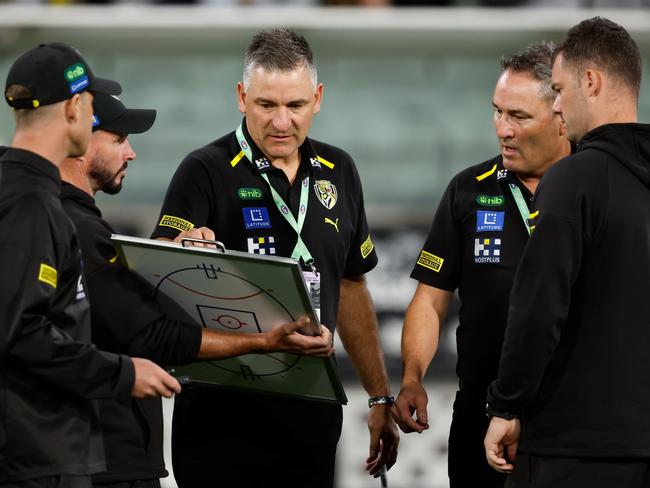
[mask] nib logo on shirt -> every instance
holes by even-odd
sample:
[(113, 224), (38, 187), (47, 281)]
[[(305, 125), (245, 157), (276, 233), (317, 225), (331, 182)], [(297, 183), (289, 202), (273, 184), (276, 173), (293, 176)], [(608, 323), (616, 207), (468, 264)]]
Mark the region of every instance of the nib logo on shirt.
[(266, 236), (264, 237), (255, 237), (247, 239), (247, 248), (249, 253), (264, 255), (276, 255), (275, 241), (273, 236)]

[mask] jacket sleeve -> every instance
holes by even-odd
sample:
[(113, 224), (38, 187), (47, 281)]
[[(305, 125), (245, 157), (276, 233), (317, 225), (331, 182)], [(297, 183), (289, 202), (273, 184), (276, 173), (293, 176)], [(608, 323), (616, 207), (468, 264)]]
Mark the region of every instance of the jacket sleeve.
[(528, 403), (536, 396), (548, 365), (559, 343), (568, 314), (572, 296), (572, 289), (581, 269), (585, 239), (589, 239), (594, 213), (584, 210), (594, 206), (590, 196), (599, 193), (585, 191), (585, 186), (589, 186), (589, 177), (570, 168), (574, 163), (564, 164), (560, 162), (546, 174), (536, 196), (535, 208), (540, 212), (535, 219), (535, 226), (516, 273), (510, 300), (509, 316), (500, 361), (498, 378), (488, 387), (488, 403), (494, 411), (520, 414)]
[[(65, 246), (57, 249), (49, 226), (57, 225), (49, 220), (47, 209), (35, 199), (14, 206), (2, 219), (0, 230), (6, 236), (0, 244), (0, 354), (0, 359), (4, 367), (17, 373), (32, 376), (50, 385), (58, 387), (86, 398), (125, 398), (129, 396), (134, 382), (133, 363), (129, 358), (99, 351), (83, 335), (84, 325), (76, 322), (75, 307), (88, 307), (85, 298), (69, 305), (71, 313), (64, 313), (59, 306), (54, 306), (60, 298), (64, 281), (62, 273), (71, 272), (62, 265), (62, 260), (67, 259)], [(72, 280), (76, 289), (76, 280)]]
[(111, 351), (123, 353), (137, 357), (145, 357), (161, 365), (180, 365), (194, 361), (198, 354), (201, 342), (202, 328), (197, 324), (191, 324), (171, 319), (162, 312), (154, 297), (150, 287), (127, 269), (118, 261), (112, 263), (107, 261), (88, 276), (88, 286), (91, 302), (93, 339), (99, 346)]

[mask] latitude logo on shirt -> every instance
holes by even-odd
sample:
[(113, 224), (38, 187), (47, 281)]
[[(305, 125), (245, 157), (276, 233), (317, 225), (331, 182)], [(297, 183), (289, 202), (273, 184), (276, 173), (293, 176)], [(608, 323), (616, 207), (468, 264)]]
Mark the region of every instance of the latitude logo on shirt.
[(271, 228), (271, 224), (269, 215), (267, 207), (246, 207), (242, 209), (244, 218), (245, 227), (247, 230), (254, 229)]
[(477, 232), (496, 231), (502, 231), (503, 229), (505, 212), (501, 211), (489, 211), (477, 210), (477, 219), (476, 230)]

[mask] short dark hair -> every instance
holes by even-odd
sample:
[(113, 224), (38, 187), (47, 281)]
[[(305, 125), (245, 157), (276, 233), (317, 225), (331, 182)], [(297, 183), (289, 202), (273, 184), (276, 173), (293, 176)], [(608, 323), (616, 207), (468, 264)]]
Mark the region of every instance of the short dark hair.
[(10, 99), (16, 100), (23, 99), (29, 99), (33, 98), (32, 91), (28, 88), (22, 85), (16, 84), (12, 84), (6, 88), (5, 93), (5, 98)]
[[(36, 110), (25, 108), (14, 108), (13, 110), (16, 121), (17, 127), (24, 127), (40, 119), (51, 110), (50, 105), (44, 105), (46, 106), (41, 106)], [(33, 99), (33, 92), (27, 87), (17, 84), (12, 84), (7, 87), (5, 91), (5, 97), (9, 100)]]
[(542, 96), (552, 101), (556, 95), (552, 88), (551, 76), (552, 74), (552, 62), (555, 46), (553, 42), (549, 41), (543, 41), (532, 43), (522, 50), (508, 57), (502, 57), (500, 64), (502, 72), (509, 71), (528, 74), (534, 79), (540, 82), (542, 90)]
[(313, 59), (313, 54), (307, 40), (301, 35), (288, 29), (274, 29), (265, 31), (261, 31), (254, 35), (246, 51), (244, 67), (244, 85), (247, 86), (253, 68), (259, 66), (269, 71), (289, 71), (304, 66), (309, 70), (312, 80), (316, 85), (317, 79), (317, 71)]
[(638, 99), (642, 73), (642, 64), (640, 52), (637, 44), (626, 30), (621, 26), (608, 19), (600, 17), (594, 17), (583, 21), (573, 27), (568, 31), (566, 39), (557, 48), (554, 58), (561, 53), (564, 60), (582, 73), (591, 62), (601, 69), (608, 75), (616, 78), (625, 84)]

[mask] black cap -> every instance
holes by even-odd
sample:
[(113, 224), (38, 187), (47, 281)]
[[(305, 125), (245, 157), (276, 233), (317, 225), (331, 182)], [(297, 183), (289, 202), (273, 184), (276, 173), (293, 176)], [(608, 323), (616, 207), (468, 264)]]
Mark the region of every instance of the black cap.
[(90, 67), (75, 48), (63, 43), (51, 43), (40, 45), (25, 53), (16, 60), (10, 69), (6, 82), (5, 90), (12, 85), (21, 85), (30, 90), (32, 96), (28, 98), (10, 99), (5, 96), (7, 103), (14, 108), (26, 108), (31, 109), (59, 102), (71, 98), (74, 94), (89, 90), (98, 93), (104, 93), (118, 95), (122, 90), (120, 84), (114, 81), (95, 77)]
[(121, 101), (116, 96), (97, 93), (94, 98), (93, 103), (93, 131), (102, 130), (122, 134), (132, 134), (143, 133), (150, 129), (154, 122), (156, 117), (156, 110), (150, 109), (127, 109)]

